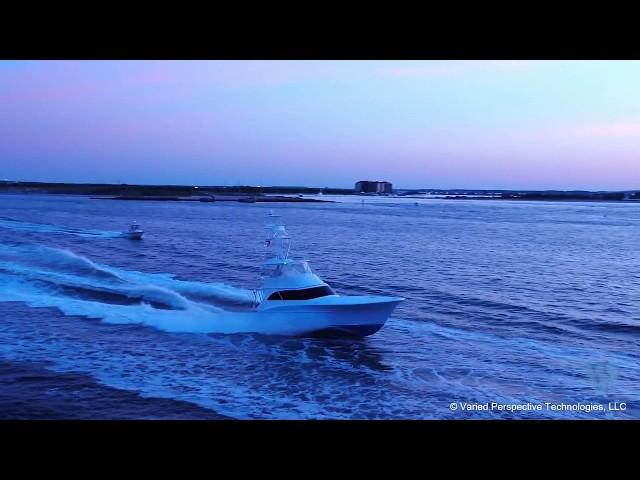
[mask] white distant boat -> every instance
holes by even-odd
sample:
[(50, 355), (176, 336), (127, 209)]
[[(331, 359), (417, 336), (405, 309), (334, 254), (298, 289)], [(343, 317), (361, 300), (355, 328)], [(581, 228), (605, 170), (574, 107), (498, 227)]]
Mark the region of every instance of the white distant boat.
[(265, 322), (281, 325), (286, 324), (292, 333), (317, 333), (346, 334), (356, 336), (366, 336), (377, 332), (384, 324), (396, 306), (404, 298), (380, 296), (340, 296), (325, 282), (312, 272), (307, 261), (289, 259), (290, 238), (279, 216), (270, 212), (267, 216), (265, 246), (267, 250), (262, 287), (256, 291), (256, 313), (263, 317)]
[(122, 233), (122, 236), (129, 239), (133, 239), (138, 240), (142, 239), (144, 232), (140, 227), (141, 226), (134, 221), (130, 226), (129, 230)]

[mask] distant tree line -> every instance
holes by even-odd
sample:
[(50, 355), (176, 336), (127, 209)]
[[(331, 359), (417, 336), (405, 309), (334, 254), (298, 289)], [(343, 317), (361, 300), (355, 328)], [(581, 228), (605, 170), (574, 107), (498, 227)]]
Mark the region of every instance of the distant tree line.
[(195, 186), (173, 185), (140, 185), (118, 184), (81, 184), (34, 182), (0, 182), (0, 191), (8, 191), (30, 193), (69, 194), (88, 195), (152, 196), (197, 196), (218, 194), (241, 195), (284, 194), (354, 194), (353, 189), (323, 188), (276, 186), (269, 187), (257, 186)]
[(508, 199), (539, 200), (622, 200), (626, 197), (624, 192), (593, 192), (551, 191), (544, 191), (542, 192), (506, 192), (501, 194), (501, 198)]

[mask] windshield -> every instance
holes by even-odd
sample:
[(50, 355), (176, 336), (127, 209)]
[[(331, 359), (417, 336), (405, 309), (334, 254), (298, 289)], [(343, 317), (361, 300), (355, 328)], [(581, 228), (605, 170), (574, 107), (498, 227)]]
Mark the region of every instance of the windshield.
[(275, 292), (268, 297), (268, 300), (306, 300), (331, 295), (335, 295), (335, 292), (327, 285), (297, 290), (286, 290)]

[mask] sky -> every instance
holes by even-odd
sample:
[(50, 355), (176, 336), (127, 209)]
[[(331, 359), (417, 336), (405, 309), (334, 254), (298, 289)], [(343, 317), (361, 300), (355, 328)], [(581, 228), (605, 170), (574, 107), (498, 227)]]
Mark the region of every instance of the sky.
[(0, 180), (201, 185), (290, 185), (351, 188), (357, 180), (387, 180), (397, 188), (554, 189), (622, 190), (640, 189), (640, 61), (509, 61), (0, 61)]

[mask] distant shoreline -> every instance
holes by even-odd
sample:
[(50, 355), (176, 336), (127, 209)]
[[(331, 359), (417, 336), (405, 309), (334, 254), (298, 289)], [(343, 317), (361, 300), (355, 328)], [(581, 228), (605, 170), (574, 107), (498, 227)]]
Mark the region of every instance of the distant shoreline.
[(173, 201), (211, 203), (231, 201), (243, 203), (335, 203), (334, 201), (305, 198), (281, 196), (256, 196), (222, 195), (211, 196), (191, 197), (140, 196), (133, 196), (99, 197), (91, 196), (90, 199), (107, 200), (140, 201)]
[(231, 186), (181, 185), (148, 185), (126, 184), (63, 183), (43, 182), (22, 182), (0, 181), (0, 192), (15, 193), (38, 193), (122, 197), (164, 197), (181, 198), (215, 196), (251, 196), (255, 197), (269, 195), (297, 195), (304, 194), (311, 195), (320, 193), (331, 194), (354, 194), (353, 189), (299, 187), (277, 186)]
[[(333, 201), (319, 199), (303, 198), (302, 193), (313, 194), (319, 193), (319, 189), (300, 187), (206, 186), (160, 185), (98, 184), (45, 183), (39, 182), (5, 182), (0, 182), (0, 193), (11, 194), (80, 195), (103, 200), (152, 201), (197, 201), (206, 203), (224, 201), (234, 201), (244, 203), (283, 202), (325, 203)], [(328, 189), (332, 193), (342, 194), (354, 192), (350, 190), (336, 189)]]
[(352, 189), (291, 186), (207, 186), (161, 185), (108, 184), (0, 181), (0, 193), (19, 194), (81, 195), (96, 199), (103, 199), (137, 201), (195, 201), (204, 202), (233, 201), (245, 203), (278, 202), (332, 202), (332, 200), (308, 197), (324, 195), (330, 196), (337, 195), (353, 196), (365, 200), (369, 198), (388, 198), (413, 200), (417, 199), (424, 200), (436, 199), (445, 200), (499, 200), (572, 202), (623, 202), (632, 203), (640, 201), (640, 191), (582, 191), (578, 190), (566, 191), (551, 190), (539, 191), (510, 190), (432, 189), (395, 189), (392, 195), (359, 194)]
[(466, 200), (489, 201), (520, 201), (549, 202), (595, 202), (636, 203), (640, 203), (640, 199), (617, 199), (597, 198), (575, 197), (540, 197), (536, 198), (522, 197), (513, 197), (511, 198), (499, 197), (462, 196), (454, 196), (412, 197), (405, 197), (403, 198), (434, 200)]

